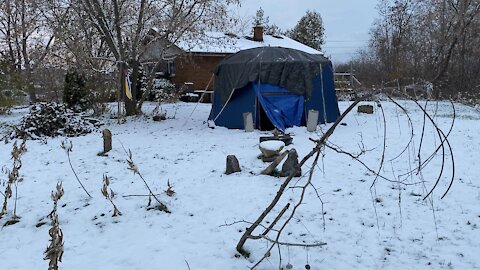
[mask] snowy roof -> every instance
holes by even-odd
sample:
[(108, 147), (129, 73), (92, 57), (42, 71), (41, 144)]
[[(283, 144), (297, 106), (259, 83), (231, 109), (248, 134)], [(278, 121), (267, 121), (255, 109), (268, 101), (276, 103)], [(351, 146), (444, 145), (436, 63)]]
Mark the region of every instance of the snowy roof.
[(312, 54), (323, 54), (322, 52), (308, 46), (283, 35), (263, 35), (263, 42), (255, 41), (250, 37), (246, 36), (239, 36), (232, 34), (217, 32), (206, 32), (204, 37), (190, 41), (181, 41), (177, 44), (183, 51), (198, 53), (235, 53), (241, 50), (250, 49), (260, 47), (281, 47), (295, 49)]

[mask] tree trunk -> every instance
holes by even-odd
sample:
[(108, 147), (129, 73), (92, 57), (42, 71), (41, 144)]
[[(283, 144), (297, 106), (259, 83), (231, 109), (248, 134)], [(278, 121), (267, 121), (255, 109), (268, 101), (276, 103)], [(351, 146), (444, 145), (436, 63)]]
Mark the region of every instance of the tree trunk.
[[(137, 114), (136, 109), (135, 103), (134, 99), (135, 99), (133, 92), (132, 90), (132, 94), (133, 96), (132, 98), (133, 100), (131, 100), (124, 95), (125, 109), (127, 117), (128, 116), (136, 115)], [(133, 88), (133, 83), (132, 86)]]
[(28, 95), (29, 93), (30, 102), (35, 103), (38, 101), (37, 99), (35, 87), (33, 81), (32, 83), (32, 78), (30, 69), (27, 69), (26, 72), (25, 81), (27, 89)]
[(26, 88), (28, 93), (30, 97), (30, 101), (34, 103), (37, 102), (36, 92), (35, 89), (34, 84), (32, 80), (32, 72), (29, 54), (28, 51), (28, 46), (27, 42), (28, 38), (26, 17), (27, 13), (26, 8), (26, 4), (24, 0), (22, 0), (21, 3), (21, 45), (22, 51), (21, 51), (23, 59), (25, 72), (23, 77)]
[[(125, 101), (125, 105), (126, 115), (129, 116), (136, 115), (138, 112), (136, 106), (137, 82), (138, 75), (139, 63), (139, 62), (134, 60), (131, 62), (132, 72), (130, 79), (131, 84), (130, 87), (132, 98), (131, 100), (125, 96), (124, 101)], [(125, 71), (125, 74), (127, 74), (127, 71)]]
[[(119, 102), (121, 101), (119, 100), (124, 100), (128, 99), (125, 94), (125, 75), (126, 67), (125, 63), (120, 62), (121, 63), (118, 63), (119, 81), (118, 98)], [(119, 104), (118, 112), (119, 116), (118, 114), (119, 118), (121, 113), (120, 110), (120, 103)]]

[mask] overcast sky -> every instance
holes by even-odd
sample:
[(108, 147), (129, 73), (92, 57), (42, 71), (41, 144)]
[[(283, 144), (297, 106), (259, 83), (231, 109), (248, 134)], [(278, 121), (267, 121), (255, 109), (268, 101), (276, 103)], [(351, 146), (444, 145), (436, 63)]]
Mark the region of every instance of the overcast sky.
[(300, 18), (305, 14), (307, 10), (312, 10), (320, 13), (324, 22), (326, 43), (323, 46), (323, 50), (327, 56), (331, 58), (334, 63), (346, 62), (358, 49), (366, 45), (369, 38), (369, 30), (374, 20), (377, 16), (377, 11), (375, 8), (378, 0), (242, 0), (242, 5), (239, 10), (239, 15), (244, 16), (254, 16), (257, 10), (261, 7), (269, 18), (270, 22), (275, 24), (284, 30), (293, 28)]

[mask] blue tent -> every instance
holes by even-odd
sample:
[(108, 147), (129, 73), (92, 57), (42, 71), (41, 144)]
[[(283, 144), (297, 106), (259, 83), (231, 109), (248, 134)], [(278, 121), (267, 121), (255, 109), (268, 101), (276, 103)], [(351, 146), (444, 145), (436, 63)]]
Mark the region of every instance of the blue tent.
[(217, 126), (240, 129), (244, 128), (243, 115), (246, 111), (252, 114), (255, 128), (265, 130), (276, 128), (282, 131), (289, 127), (296, 126), (305, 126), (309, 109), (319, 111), (319, 123), (334, 122), (339, 115), (339, 111), (334, 86), (333, 72), (331, 62), (321, 55), (313, 55), (296, 50), (276, 47), (262, 47), (253, 49), (241, 51), (224, 59), (215, 69), (214, 97), (209, 119), (214, 121)]

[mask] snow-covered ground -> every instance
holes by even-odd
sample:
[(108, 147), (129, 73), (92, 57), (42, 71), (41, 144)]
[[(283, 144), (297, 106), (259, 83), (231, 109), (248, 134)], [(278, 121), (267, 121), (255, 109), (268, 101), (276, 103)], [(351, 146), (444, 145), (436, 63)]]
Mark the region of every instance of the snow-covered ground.
[[(105, 157), (96, 155), (103, 149), (101, 132), (71, 139), (73, 146), (71, 157), (75, 171), (93, 197), (89, 200), (71, 171), (65, 151), (60, 146), (62, 138), (26, 142), (28, 150), (22, 157), (21, 181), (18, 185), (17, 213), (21, 216), (20, 223), (0, 228), (0, 269), (47, 269), (48, 262), (43, 260), (43, 253), (49, 242), (49, 214), (53, 205), (50, 195), (57, 182), (62, 181), (65, 193), (60, 201), (58, 213), (64, 236), (64, 256), (59, 268), (71, 270), (100, 269), (233, 269), (247, 269), (263, 256), (269, 245), (265, 240), (248, 240), (245, 247), (252, 255), (247, 259), (237, 256), (235, 246), (248, 224), (242, 221), (253, 222), (271, 201), (284, 179), (258, 174), (268, 165), (259, 160), (259, 137), (270, 133), (258, 131), (249, 133), (218, 127), (212, 130), (205, 122), (211, 106), (207, 104), (195, 104), (180, 103), (162, 106), (169, 116), (176, 114), (174, 119), (156, 122), (145, 116), (129, 119), (119, 126), (115, 120), (106, 120), (106, 126), (113, 132), (113, 150)], [(440, 153), (421, 174), (405, 180), (412, 185), (402, 185), (378, 179), (374, 189), (369, 189), (375, 176), (350, 158), (327, 149), (314, 173), (313, 182), (324, 203), (325, 229), (323, 225), (322, 206), (313, 189), (308, 190), (305, 201), (285, 230), (280, 240), (284, 242), (304, 243), (327, 242), (326, 246), (309, 248), (297, 247), (281, 247), (283, 267), (289, 262), (296, 269), (304, 269), (307, 260), (312, 269), (480, 269), (480, 170), (477, 163), (480, 158), (479, 112), (457, 104), (455, 125), (449, 137), (455, 156), (455, 178), (452, 188), (444, 199), (440, 199), (448, 186), (451, 173), (450, 152), (446, 152), (445, 172), (431, 200), (421, 197), (434, 185), (442, 160)], [(387, 126), (385, 166), (380, 172), (392, 180), (415, 166), (423, 119), (420, 109), (412, 102), (402, 102), (410, 115), (415, 129), (412, 144), (397, 160), (389, 161), (403, 151), (409, 139), (410, 130), (407, 117), (390, 102), (383, 102)], [(358, 153), (363, 144), (367, 151), (360, 159), (377, 171), (382, 151), (384, 126), (380, 109), (376, 107), (374, 115), (351, 113), (339, 127), (329, 141), (345, 150)], [(128, 170), (126, 148), (132, 151), (134, 162), (151, 187), (167, 205), (172, 214), (147, 209), (148, 197), (127, 195), (143, 195), (148, 193), (141, 179)], [(315, 146), (308, 138), (318, 138), (328, 126), (319, 126), (317, 134), (307, 132), (305, 126), (286, 130), (293, 136), (293, 143), (285, 149), (295, 148), (301, 158)], [(440, 126), (447, 132), (453, 115), (449, 102), (428, 106)], [(112, 218), (112, 207), (100, 192), (104, 173), (111, 178), (110, 187), (117, 193), (114, 201), (123, 215)], [(431, 126), (427, 126), (422, 148), (423, 160), (440, 142)], [(243, 172), (224, 175), (226, 155), (237, 155)], [(5, 129), (6, 123), (16, 124), (28, 109), (17, 109), (8, 116), (0, 116), (0, 131)], [(0, 144), (0, 167), (11, 168), (10, 154), (13, 142)], [(299, 189), (292, 188), (286, 191), (274, 213), (278, 213), (288, 201), (294, 203), (299, 199)], [(259, 265), (257, 269), (278, 269), (278, 250), (274, 249), (270, 257)], [(13, 197), (8, 204), (9, 213), (0, 220), (2, 225), (12, 217)], [(175, 196), (166, 197), (167, 180), (174, 186)], [(0, 175), (1, 191), (5, 190), (6, 175)], [(146, 104), (143, 111), (152, 112), (153, 104)], [(345, 110), (349, 103), (341, 102), (341, 110)], [(306, 178), (301, 178), (291, 185), (303, 183)], [(274, 215), (265, 219), (272, 222)]]

